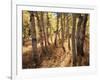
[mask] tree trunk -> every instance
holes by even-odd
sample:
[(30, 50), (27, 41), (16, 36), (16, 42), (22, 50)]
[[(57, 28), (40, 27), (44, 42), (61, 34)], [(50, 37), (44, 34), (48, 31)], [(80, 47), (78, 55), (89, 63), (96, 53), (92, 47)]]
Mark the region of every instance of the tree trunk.
[(41, 24), (43, 28), (43, 38), (45, 45), (44, 53), (47, 55), (48, 55), (49, 51), (48, 52), (47, 41), (46, 28), (46, 24), (45, 19), (45, 15), (44, 14), (46, 13), (41, 12), (41, 20), (42, 24)]
[(83, 18), (84, 21), (83, 21), (82, 34), (82, 43), (81, 47), (82, 45), (81, 50), (82, 51), (81, 56), (84, 56), (84, 49), (83, 51), (84, 45), (85, 38), (86, 26), (88, 14), (85, 14)]
[(47, 13), (45, 11), (43, 14), (43, 29), (45, 41), (45, 46), (47, 49), (48, 44), (47, 37)]
[(50, 34), (48, 30), (50, 28), (50, 24), (49, 20), (48, 11), (46, 17), (47, 15), (47, 42), (49, 46), (50, 44), (49, 40)]
[(57, 14), (57, 28), (55, 32), (55, 46), (58, 47), (58, 34), (59, 22), (59, 14)]
[(32, 43), (32, 51), (33, 49), (32, 56), (33, 62), (33, 66), (36, 67), (38, 59), (37, 58), (37, 43), (36, 32), (35, 19), (35, 13), (34, 12), (30, 12), (30, 25), (31, 31)]
[(83, 18), (80, 13), (79, 15), (79, 19), (78, 17), (79, 21), (78, 19), (77, 32), (77, 53), (78, 61), (78, 65), (81, 66), (82, 56), (80, 54), (82, 53), (81, 48), (81, 43), (82, 43), (81, 39), (81, 35), (79, 34), (81, 34), (81, 30)]
[(64, 42), (64, 20), (63, 22), (64, 16), (62, 12), (61, 17), (61, 29), (62, 41), (62, 47), (65, 53)]
[(76, 50), (75, 37), (76, 25), (76, 15), (75, 14), (71, 15), (73, 16), (73, 21), (72, 34), (72, 48), (73, 60), (73, 66), (74, 66), (78, 65), (75, 63), (77, 63), (76, 56), (77, 52), (76, 54)]
[(37, 12), (36, 14), (38, 25), (40, 38), (41, 49), (43, 50), (43, 46), (44, 48), (43, 43), (43, 29), (41, 23), (42, 25), (41, 21), (41, 17), (39, 17), (39, 13)]
[(71, 49), (70, 44), (70, 36), (69, 29), (69, 25), (68, 14), (66, 14), (66, 37), (68, 44), (68, 49), (70, 50)]

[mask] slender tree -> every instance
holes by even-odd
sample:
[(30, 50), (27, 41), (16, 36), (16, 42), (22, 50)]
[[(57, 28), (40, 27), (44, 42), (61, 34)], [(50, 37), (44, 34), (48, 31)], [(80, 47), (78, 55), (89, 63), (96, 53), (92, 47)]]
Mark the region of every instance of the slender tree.
[(83, 20), (82, 32), (82, 37), (81, 38), (82, 40), (81, 47), (82, 45), (81, 50), (82, 51), (81, 55), (84, 56), (84, 50), (83, 52), (85, 38), (86, 26), (87, 21), (88, 17), (88, 14), (85, 14), (83, 18), (84, 22)]
[(55, 34), (55, 46), (58, 47), (58, 36), (59, 30), (58, 32), (59, 24), (59, 13), (57, 13), (57, 21)]
[(61, 44), (64, 51), (65, 53), (64, 41), (64, 20), (63, 22), (64, 16), (62, 12), (61, 14), (61, 30), (62, 34), (61, 32), (62, 40), (62, 44)]
[(32, 56), (33, 62), (33, 66), (36, 67), (38, 59), (37, 61), (37, 41), (36, 32), (35, 19), (35, 12), (30, 11), (30, 25), (31, 31), (32, 43), (32, 51), (33, 49)]
[(50, 54), (49, 53), (47, 44), (47, 40), (46, 29), (46, 25), (45, 16), (46, 16), (42, 11), (41, 14), (41, 24), (43, 32), (43, 39), (45, 46), (44, 50), (43, 50), (46, 55)]
[(50, 22), (48, 14), (48, 11), (46, 15), (47, 17), (47, 31), (46, 29), (47, 33), (47, 42), (49, 46), (50, 44), (49, 39), (50, 35), (49, 30), (50, 26)]
[(68, 44), (68, 49), (70, 50), (71, 49), (70, 44), (70, 39), (69, 26), (69, 17), (67, 12), (66, 15), (65, 19), (67, 19), (65, 21), (66, 25), (66, 29), (65, 27), (66, 31), (66, 37)]
[[(41, 16), (40, 18), (41, 14), (40, 12), (36, 12), (37, 21), (38, 23), (37, 22), (39, 31), (40, 38), (40, 42), (42, 50), (43, 50), (44, 45), (43, 44), (43, 30), (41, 20)], [(39, 15), (40, 13), (40, 17)]]
[(73, 60), (73, 66), (74, 66), (78, 65), (75, 63), (77, 62), (76, 57), (77, 53), (76, 50), (75, 37), (76, 25), (76, 15), (74, 14), (72, 14), (73, 18), (73, 22), (72, 20), (73, 24), (72, 31), (72, 48)]
[(81, 50), (81, 42), (82, 44), (81, 37), (81, 31), (83, 19), (83, 15), (82, 17), (80, 13), (78, 16), (78, 18), (77, 31), (77, 55), (79, 59), (78, 61), (78, 65), (81, 65), (82, 58), (81, 55), (82, 51)]

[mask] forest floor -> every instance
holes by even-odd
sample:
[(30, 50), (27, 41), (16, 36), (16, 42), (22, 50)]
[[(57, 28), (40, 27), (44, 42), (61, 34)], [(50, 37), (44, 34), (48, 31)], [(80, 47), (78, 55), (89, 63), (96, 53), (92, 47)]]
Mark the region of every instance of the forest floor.
[[(65, 52), (64, 51), (62, 47), (57, 47), (57, 48), (53, 45), (48, 46), (48, 49), (49, 53), (47, 54), (42, 54), (44, 53), (40, 51), (42, 51), (41, 48), (38, 48), (38, 53), (36, 54), (41, 55), (41, 54), (43, 55), (38, 58), (40, 58), (40, 62), (38, 66), (38, 68), (44, 68), (59, 67), (68, 67), (72, 66), (72, 51), (68, 49), (67, 45), (68, 47), (68, 42), (64, 42)], [(31, 43), (32, 45), (31, 40), (27, 41), (26, 41), (24, 46), (23, 47), (22, 62), (22, 66), (24, 69), (29, 68), (35, 68), (33, 67), (32, 52), (32, 48)], [(89, 44), (88, 40), (85, 40), (84, 50), (85, 52), (84, 57), (82, 57), (82, 66), (88, 66), (89, 64)]]

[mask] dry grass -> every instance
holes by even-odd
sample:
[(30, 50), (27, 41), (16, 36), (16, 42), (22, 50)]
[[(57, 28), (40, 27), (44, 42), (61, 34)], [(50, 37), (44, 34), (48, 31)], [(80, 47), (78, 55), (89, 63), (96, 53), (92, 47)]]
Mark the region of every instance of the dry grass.
[[(66, 51), (65, 53), (61, 47), (56, 48), (54, 45), (52, 45), (48, 46), (48, 49), (49, 53), (48, 54), (44, 54), (44, 53), (39, 46), (38, 50), (38, 54), (42, 56), (39, 56), (40, 63), (39, 63), (37, 68), (44, 68), (59, 67), (71, 67), (72, 65), (72, 54), (71, 49), (70, 51), (67, 47), (68, 45), (66, 41), (64, 44), (64, 46)], [(26, 45), (24, 46), (23, 47), (22, 62), (23, 67), (24, 69), (29, 68), (34, 68), (34, 66), (32, 58), (32, 49), (31, 42), (30, 41), (26, 42), (27, 46)], [(86, 40), (84, 46), (84, 50), (85, 54), (83, 58), (82, 56), (82, 60), (81, 65), (84, 66), (88, 66), (89, 64), (89, 42), (87, 41)], [(78, 61), (78, 58), (77, 59)]]

